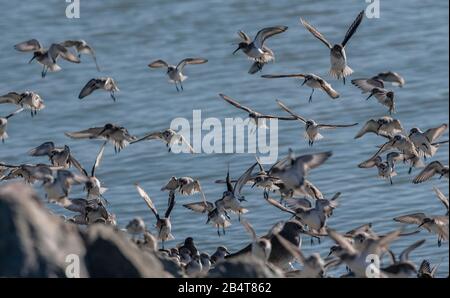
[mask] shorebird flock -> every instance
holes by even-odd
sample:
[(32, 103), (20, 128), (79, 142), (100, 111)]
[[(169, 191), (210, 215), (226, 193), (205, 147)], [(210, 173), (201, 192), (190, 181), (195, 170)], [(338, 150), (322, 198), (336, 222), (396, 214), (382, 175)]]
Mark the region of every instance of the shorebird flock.
[[(61, 216), (66, 222), (82, 226), (101, 224), (114, 226), (138, 246), (170, 258), (190, 277), (204, 277), (213, 268), (225, 260), (245, 255), (249, 255), (283, 271), (286, 277), (304, 277), (311, 278), (328, 277), (330, 269), (341, 266), (346, 269), (345, 277), (367, 277), (368, 256), (385, 260), (375, 272), (377, 277), (434, 277), (439, 266), (426, 260), (416, 265), (408, 258), (411, 253), (429, 238), (412, 243), (398, 255), (389, 248), (393, 242), (425, 230), (437, 238), (436, 245), (440, 246), (449, 239), (449, 200), (437, 187), (430, 187), (445, 208), (441, 215), (428, 215), (425, 203), (423, 212), (411, 214), (400, 214), (392, 220), (415, 227), (407, 233), (403, 224), (398, 229), (385, 234), (375, 232), (371, 223), (364, 223), (350, 231), (338, 232), (326, 223), (339, 205), (340, 192), (329, 198), (325, 197), (317, 186), (307, 179), (308, 173), (323, 165), (333, 156), (332, 152), (314, 153), (298, 156), (290, 148), (285, 157), (265, 169), (257, 157), (249, 163), (248, 170), (232, 179), (229, 167), (224, 179), (215, 181), (225, 189), (217, 201), (208, 201), (199, 180), (191, 177), (167, 177), (169, 182), (161, 187), (161, 193), (149, 195), (139, 181), (135, 182), (136, 199), (142, 199), (157, 220), (153, 226), (138, 216), (122, 227), (117, 226), (116, 217), (110, 210), (105, 188), (95, 172), (101, 163), (105, 149), (110, 143), (117, 153), (141, 141), (158, 140), (164, 142), (170, 153), (172, 145), (183, 143), (194, 153), (189, 141), (172, 129), (150, 132), (142, 136), (135, 136), (124, 127), (112, 123), (66, 133), (67, 137), (85, 142), (91, 139), (104, 140), (89, 171), (78, 161), (68, 146), (48, 141), (42, 144), (30, 144), (28, 154), (36, 158), (36, 164), (18, 164), (0, 163), (0, 181), (19, 179), (42, 188), (49, 203), (56, 204), (72, 212), (73, 216)], [(435, 127), (405, 129), (399, 119), (394, 118), (395, 108), (395, 88), (405, 87), (405, 79), (396, 72), (387, 71), (373, 76), (351, 79), (351, 83), (362, 91), (368, 99), (374, 98), (387, 109), (387, 115), (378, 119), (369, 119), (362, 125), (355, 123), (319, 123), (294, 110), (280, 100), (272, 103), (280, 108), (279, 115), (263, 114), (222, 93), (217, 96), (235, 108), (244, 111), (259, 129), (265, 129), (265, 119), (296, 121), (304, 127), (304, 136), (310, 146), (317, 146), (316, 142), (323, 138), (323, 131), (337, 128), (348, 129), (359, 126), (355, 140), (371, 132), (380, 137), (380, 143), (372, 156), (357, 166), (363, 169), (376, 168), (379, 177), (387, 180), (386, 187), (394, 183), (398, 166), (408, 167), (409, 173), (418, 168), (410, 183), (424, 183), (432, 179), (449, 178), (449, 167), (432, 157), (449, 141), (440, 139), (449, 126), (438, 122)], [(210, 254), (198, 250), (193, 237), (188, 237), (178, 246), (167, 248), (167, 241), (176, 239), (177, 227), (172, 225), (171, 216), (180, 196), (201, 196), (199, 201), (183, 202), (182, 206), (194, 212), (215, 229), (219, 241), (232, 222), (242, 224), (249, 235), (248, 245), (232, 253), (223, 244)], [(42, 65), (41, 77), (48, 79), (63, 68), (58, 64), (61, 60), (81, 64), (82, 55), (90, 55), (98, 71), (100, 67), (93, 47), (84, 40), (68, 40), (52, 44), (46, 49), (36, 38), (15, 44), (16, 51), (33, 54), (29, 63), (35, 61)], [(349, 67), (345, 49), (364, 20), (364, 11), (360, 11), (339, 44), (331, 44), (320, 31), (302, 17), (298, 23), (330, 50), (330, 80), (343, 85), (354, 71)], [(253, 39), (242, 31), (237, 31), (240, 41), (233, 54), (241, 51), (252, 62), (248, 73), (252, 75), (262, 71), (263, 67), (275, 59), (274, 51), (267, 46), (268, 39), (288, 31), (287, 26), (272, 26), (260, 30)], [(261, 195), (269, 205), (286, 213), (286, 221), (274, 223), (266, 235), (258, 236), (250, 222), (244, 217), (248, 211), (242, 190), (248, 188), (262, 190)], [(41, 117), (37, 113), (45, 108), (44, 101), (35, 91), (11, 91), (0, 97), (0, 104), (16, 105), (18, 109), (0, 119), (0, 137), (3, 142), (8, 141), (7, 126), (18, 113), (29, 110), (32, 117)], [(263, 79), (293, 78), (310, 88), (309, 104), (313, 104), (314, 91), (321, 90), (333, 101), (342, 97), (326, 79), (312, 73), (262, 74)], [(204, 57), (183, 58), (176, 66), (159, 59), (149, 63), (148, 68), (164, 68), (170, 81), (181, 94), (187, 77), (183, 72), (186, 66), (204, 64), (208, 62)], [(97, 90), (106, 91), (113, 101), (117, 101), (118, 85), (112, 77), (99, 77), (80, 84), (79, 100), (83, 100)], [(328, 237), (335, 242), (325, 258), (318, 253), (305, 255), (301, 248), (303, 236), (309, 238), (312, 244)], [(167, 210), (158, 210), (153, 202), (155, 197), (166, 197), (168, 193)], [(85, 198), (71, 198), (71, 191), (74, 186), (84, 187)], [(301, 265), (295, 269), (292, 265), (296, 262)], [(42, 157), (48, 158), (48, 163), (43, 163)]]

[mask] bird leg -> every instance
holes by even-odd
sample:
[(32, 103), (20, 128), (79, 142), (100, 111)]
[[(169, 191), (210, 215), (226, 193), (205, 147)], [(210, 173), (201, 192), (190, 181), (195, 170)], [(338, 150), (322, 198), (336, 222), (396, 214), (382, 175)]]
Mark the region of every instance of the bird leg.
[(312, 97), (314, 93), (314, 90), (316, 89), (312, 88), (312, 91), (309, 97), (309, 103), (313, 102), (312, 101)]

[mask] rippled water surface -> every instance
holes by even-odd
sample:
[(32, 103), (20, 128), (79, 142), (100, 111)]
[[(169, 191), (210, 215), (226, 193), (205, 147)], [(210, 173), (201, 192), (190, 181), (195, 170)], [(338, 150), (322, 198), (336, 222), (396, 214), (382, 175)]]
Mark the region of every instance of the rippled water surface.
[[(339, 42), (356, 15), (366, 4), (363, 0), (327, 1), (258, 0), (254, 1), (211, 1), (189, 0), (183, 1), (141, 0), (81, 1), (81, 19), (65, 18), (65, 0), (2, 2), (0, 57), (0, 90), (2, 94), (15, 90), (34, 90), (44, 98), (47, 107), (33, 118), (25, 112), (10, 120), (9, 131), (10, 139), (0, 146), (0, 160), (12, 163), (33, 163), (38, 161), (26, 155), (27, 151), (45, 141), (51, 140), (60, 145), (67, 144), (85, 167), (90, 169), (101, 142), (93, 140), (74, 141), (64, 136), (64, 132), (102, 125), (113, 122), (127, 127), (132, 134), (138, 135), (168, 127), (172, 119), (179, 117), (192, 119), (192, 109), (202, 109), (202, 117), (216, 117), (220, 119), (245, 115), (220, 99), (217, 94), (223, 92), (260, 111), (281, 114), (274, 100), (280, 99), (301, 114), (325, 123), (362, 123), (371, 118), (385, 115), (386, 109), (374, 101), (366, 101), (356, 88), (331, 79), (327, 75), (329, 63), (328, 50), (298, 23), (300, 15), (308, 20), (333, 42)], [(407, 129), (416, 126), (425, 129), (449, 121), (448, 10), (448, 1), (402, 1), (382, 1), (380, 19), (365, 19), (348, 45), (347, 52), (350, 66), (355, 70), (353, 78), (368, 76), (387, 70), (397, 71), (407, 79), (406, 87), (396, 90), (397, 117)], [(310, 178), (328, 198), (336, 192), (342, 192), (341, 203), (328, 225), (342, 232), (371, 221), (377, 232), (384, 233), (399, 227), (391, 218), (403, 214), (422, 211), (431, 214), (442, 214), (444, 210), (432, 191), (433, 184), (448, 195), (448, 181), (435, 179), (420, 185), (413, 185), (405, 167), (400, 167), (393, 186), (377, 178), (375, 169), (359, 169), (356, 165), (369, 157), (384, 140), (371, 134), (359, 140), (353, 139), (359, 127), (325, 132), (325, 138), (310, 149), (302, 136), (302, 125), (292, 123), (280, 123), (279, 150), (283, 156), (291, 146), (298, 154), (332, 149), (334, 155), (326, 164), (311, 173)], [(172, 176), (191, 176), (200, 179), (209, 200), (219, 199), (225, 186), (212, 183), (217, 179), (224, 179), (228, 163), (233, 176), (238, 176), (255, 161), (252, 154), (226, 155), (219, 154), (177, 155), (168, 153), (163, 144), (158, 142), (145, 142), (127, 148), (117, 155), (109, 145), (97, 174), (109, 189), (106, 195), (121, 227), (135, 216), (142, 216), (150, 226), (155, 219), (132, 186), (138, 180), (153, 199), (160, 210), (166, 209), (167, 197), (159, 188)], [(35, 37), (46, 45), (64, 40), (81, 38), (91, 43), (96, 50), (103, 75), (114, 76), (120, 88), (117, 102), (113, 103), (106, 93), (98, 92), (81, 101), (76, 98), (83, 85), (92, 77), (99, 76), (90, 57), (84, 56), (81, 66), (61, 61), (62, 71), (41, 78), (38, 64), (27, 64), (30, 55), (15, 52), (13, 44)], [(288, 31), (269, 40), (269, 45), (276, 53), (276, 62), (265, 66), (263, 73), (313, 72), (328, 79), (342, 95), (340, 99), (332, 102), (324, 93), (316, 92), (313, 103), (307, 104), (310, 88), (301, 88), (295, 80), (266, 80), (246, 74), (251, 63), (241, 54), (233, 56), (238, 30), (243, 30), (253, 36), (260, 28), (274, 25), (289, 25)], [(224, 244), (231, 250), (239, 249), (250, 239), (236, 218), (224, 237), (219, 238), (213, 228), (205, 224), (205, 218), (183, 208), (180, 204), (201, 199), (180, 196), (173, 214), (174, 245), (192, 234), (201, 249), (212, 253), (219, 244)], [(277, 221), (286, 220), (288, 216), (264, 202), (261, 191), (245, 188), (244, 193), (248, 201), (243, 204), (250, 210), (247, 217), (259, 234), (263, 234)], [(187, 79), (184, 92), (178, 94), (173, 85), (168, 84), (163, 71), (149, 69), (146, 64), (160, 57), (174, 63), (187, 56), (201, 56), (210, 60), (208, 64), (186, 68)], [(417, 263), (427, 257), (433, 264), (443, 261), (439, 271), (441, 275), (448, 275), (448, 243), (438, 249), (436, 236), (422, 232), (417, 235), (400, 239), (392, 247), (397, 253), (418, 239), (426, 238), (426, 243), (411, 255)], [(307, 239), (302, 246), (306, 253), (317, 251), (325, 256), (331, 243), (328, 239), (312, 246)], [(433, 159), (448, 163), (448, 147), (444, 146)], [(14, 110), (14, 106), (0, 105), (0, 114), (5, 115)], [(75, 188), (74, 195), (81, 194), (81, 188)], [(57, 212), (64, 211), (51, 206)]]

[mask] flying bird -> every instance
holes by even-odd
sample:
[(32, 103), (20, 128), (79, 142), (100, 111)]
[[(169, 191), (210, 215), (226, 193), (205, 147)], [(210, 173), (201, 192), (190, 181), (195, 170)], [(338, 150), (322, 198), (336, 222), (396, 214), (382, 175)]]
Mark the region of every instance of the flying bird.
[(330, 50), (330, 63), (331, 61), (330, 75), (338, 79), (343, 79), (345, 85), (345, 78), (353, 73), (353, 71), (347, 64), (347, 59), (345, 51), (345, 47), (348, 42), (355, 32), (361, 23), (364, 15), (364, 9), (358, 15), (348, 30), (341, 44), (337, 44), (333, 45), (315, 28), (308, 23), (303, 19), (301, 19), (301, 22), (306, 29), (315, 37), (325, 44)]
[(327, 93), (330, 98), (335, 99), (339, 98), (339, 93), (333, 89), (331, 85), (319, 76), (312, 74), (290, 74), (286, 75), (263, 75), (262, 78), (294, 78), (303, 79), (302, 86), (306, 84), (306, 85), (312, 89), (311, 93), (309, 97), (309, 102), (312, 102), (312, 97), (314, 93), (315, 89), (320, 89)]
[(147, 67), (154, 68), (167, 68), (167, 75), (169, 78), (169, 82), (175, 84), (177, 91), (181, 91), (179, 90), (178, 83), (183, 91), (183, 83), (188, 77), (183, 74), (184, 67), (187, 65), (192, 65), (208, 63), (208, 59), (198, 58), (185, 58), (179, 62), (176, 66), (169, 64), (163, 60), (157, 60), (150, 63)]

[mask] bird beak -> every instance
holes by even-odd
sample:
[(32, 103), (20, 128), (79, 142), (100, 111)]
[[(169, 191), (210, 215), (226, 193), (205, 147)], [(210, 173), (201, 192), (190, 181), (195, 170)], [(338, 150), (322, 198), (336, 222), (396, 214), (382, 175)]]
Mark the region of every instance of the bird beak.
[(205, 224), (209, 224), (210, 220), (209, 216)]
[(418, 227), (420, 228), (421, 227), (426, 223), (424, 222), (422, 222)]
[(250, 187), (253, 188), (254, 188), (257, 183), (258, 182), (254, 182), (252, 186)]
[(233, 55), (235, 55), (242, 47), (239, 45), (237, 49), (233, 52)]
[(371, 93), (366, 99), (366, 100), (370, 99), (373, 95), (373, 93)]
[(28, 63), (30, 64), (36, 57), (36, 55), (33, 55), (33, 56), (29, 61)]
[(305, 79), (301, 85), (302, 86), (306, 84), (307, 80)]

